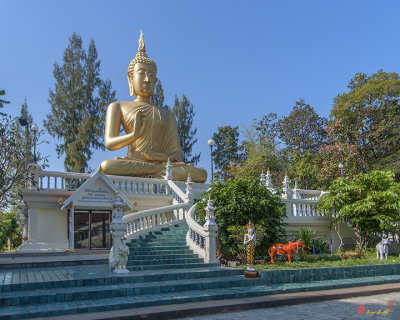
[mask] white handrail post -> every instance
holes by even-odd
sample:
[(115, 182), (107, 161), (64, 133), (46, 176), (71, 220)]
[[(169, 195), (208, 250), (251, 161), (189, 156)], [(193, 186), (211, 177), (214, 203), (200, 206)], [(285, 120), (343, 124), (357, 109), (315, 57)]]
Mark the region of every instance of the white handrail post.
[(216, 240), (218, 228), (215, 218), (214, 211), (215, 213), (215, 208), (211, 199), (209, 199), (208, 204), (206, 208), (206, 221), (203, 227), (205, 234), (205, 263), (218, 263), (216, 255)]
[(129, 253), (129, 249), (126, 244), (126, 239), (124, 235), (127, 230), (126, 224), (123, 220), (123, 208), (125, 204), (122, 198), (117, 194), (113, 203), (113, 218), (110, 224), (110, 229), (113, 241), (113, 245), (110, 251), (109, 258), (109, 269), (115, 273), (129, 273), (129, 270), (126, 269), (126, 265), (128, 258)]
[(283, 183), (283, 192), (284, 190), (283, 198), (289, 199), (293, 197), (292, 191), (290, 186), (290, 182), (289, 178), (286, 173)]
[(186, 183), (186, 192), (185, 194), (187, 203), (190, 204), (194, 203), (193, 202), (193, 192), (192, 183), (193, 185), (191, 178), (189, 174)]
[(273, 185), (272, 181), (272, 177), (270, 171), (268, 170), (266, 175), (264, 175), (265, 181), (264, 185), (265, 185), (270, 192), (274, 194), (276, 193), (276, 190)]
[(39, 174), (42, 170), (41, 166), (36, 163), (30, 165), (29, 169), (30, 173), (30, 177), (28, 185), (29, 187), (29, 189), (40, 188), (39, 178)]

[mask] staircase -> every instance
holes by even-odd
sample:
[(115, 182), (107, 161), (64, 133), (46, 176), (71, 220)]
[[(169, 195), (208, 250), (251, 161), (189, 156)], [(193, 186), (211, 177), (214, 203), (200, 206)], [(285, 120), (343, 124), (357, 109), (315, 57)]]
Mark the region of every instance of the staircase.
[[(360, 270), (352, 276), (347, 274), (348, 268), (341, 271), (343, 276), (336, 270), (325, 270), (317, 277), (306, 270), (301, 274), (299, 272), (280, 270), (268, 272), (271, 276), (255, 279), (246, 279), (243, 275), (243, 269), (220, 268), (216, 263), (205, 263), (186, 246), (185, 238), (188, 228), (186, 224), (177, 224), (142, 236), (129, 244), (131, 253), (128, 263), (129, 274), (118, 275), (108, 272), (106, 264), (57, 267), (0, 270), (0, 319), (18, 319), (68, 315), (72, 314), (96, 312), (205, 301), (251, 297), (284, 293), (321, 290), (400, 282), (399, 268), (395, 270), (389, 265), (382, 274), (367, 275), (366, 271)], [(109, 314), (103, 316), (108, 318)]]
[[(245, 296), (243, 288), (260, 284), (262, 279), (248, 279), (244, 278), (242, 269), (227, 269), (221, 268), (215, 263), (206, 263), (190, 250), (185, 241), (188, 228), (185, 224), (171, 226), (141, 237), (129, 244), (131, 252), (127, 267), (131, 272), (126, 275), (116, 275), (108, 272), (106, 265), (77, 266), (50, 268), (34, 268), (0, 272), (0, 319), (19, 319), (115, 310), (148, 306), (211, 300)], [(236, 288), (236, 293), (230, 290)]]

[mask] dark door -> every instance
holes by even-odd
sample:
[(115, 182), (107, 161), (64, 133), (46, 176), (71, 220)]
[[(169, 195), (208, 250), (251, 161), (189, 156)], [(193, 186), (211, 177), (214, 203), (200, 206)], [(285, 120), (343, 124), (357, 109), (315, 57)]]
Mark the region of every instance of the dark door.
[(110, 212), (98, 211), (91, 211), (91, 249), (102, 248), (110, 248), (110, 234), (109, 230), (110, 218)]
[(76, 249), (82, 248), (91, 249), (110, 249), (110, 229), (109, 229), (111, 213), (110, 211), (84, 210), (74, 210), (74, 244)]
[(89, 237), (90, 233), (89, 218), (90, 212), (88, 211), (79, 211), (75, 210), (74, 215), (74, 247), (77, 249), (84, 248), (88, 249), (90, 248)]

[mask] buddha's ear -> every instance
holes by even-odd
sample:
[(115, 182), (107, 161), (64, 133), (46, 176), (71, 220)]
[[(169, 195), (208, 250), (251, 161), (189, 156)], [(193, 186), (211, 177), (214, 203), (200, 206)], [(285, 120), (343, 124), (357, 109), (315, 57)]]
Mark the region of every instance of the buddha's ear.
[(135, 89), (134, 91), (133, 81), (131, 81), (130, 75), (128, 71), (127, 75), (128, 81), (130, 92), (130, 96), (136, 95), (135, 94)]

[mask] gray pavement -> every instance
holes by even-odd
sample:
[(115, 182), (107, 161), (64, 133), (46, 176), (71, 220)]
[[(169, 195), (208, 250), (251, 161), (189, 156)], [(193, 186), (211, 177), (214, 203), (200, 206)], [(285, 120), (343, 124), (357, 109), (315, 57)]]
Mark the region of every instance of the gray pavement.
[[(320, 320), (375, 319), (400, 320), (400, 292), (393, 292), (391, 293), (358, 297), (329, 301), (308, 303), (296, 305), (257, 309), (228, 313), (205, 316), (183, 318), (183, 320), (223, 320), (227, 319), (254, 320), (258, 319), (279, 320)], [(365, 314), (358, 314), (365, 305)], [(381, 314), (377, 314), (380, 310)]]

